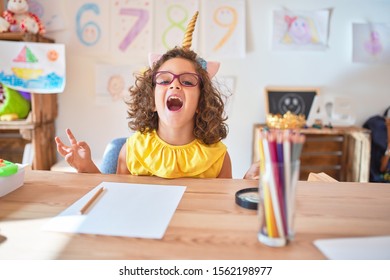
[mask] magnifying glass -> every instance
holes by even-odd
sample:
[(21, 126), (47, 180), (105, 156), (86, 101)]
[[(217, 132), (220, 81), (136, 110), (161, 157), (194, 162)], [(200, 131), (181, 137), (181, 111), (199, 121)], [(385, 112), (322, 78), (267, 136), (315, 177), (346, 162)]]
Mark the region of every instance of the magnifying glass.
[(259, 189), (257, 188), (246, 188), (236, 192), (235, 196), (235, 200), (238, 205), (242, 207), (247, 209), (256, 210), (258, 209), (259, 197)]

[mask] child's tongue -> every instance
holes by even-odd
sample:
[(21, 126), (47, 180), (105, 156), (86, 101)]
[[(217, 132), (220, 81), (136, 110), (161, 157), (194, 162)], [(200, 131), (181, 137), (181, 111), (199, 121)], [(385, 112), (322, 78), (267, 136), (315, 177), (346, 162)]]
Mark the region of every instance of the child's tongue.
[(169, 98), (167, 102), (167, 106), (170, 111), (177, 111), (181, 109), (183, 105), (183, 102), (178, 98)]

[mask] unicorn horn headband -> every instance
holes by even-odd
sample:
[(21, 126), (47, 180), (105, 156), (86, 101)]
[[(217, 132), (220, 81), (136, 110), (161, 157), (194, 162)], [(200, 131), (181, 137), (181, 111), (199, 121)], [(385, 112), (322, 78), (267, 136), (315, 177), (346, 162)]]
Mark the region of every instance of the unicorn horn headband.
[[(182, 48), (188, 50), (189, 50), (192, 44), (192, 36), (195, 29), (195, 26), (199, 12), (197, 10), (191, 19), (186, 29), (186, 30), (183, 41), (182, 42)], [(202, 58), (198, 56), (197, 61), (201, 66), (204, 69), (208, 72), (210, 79), (213, 78), (218, 71), (220, 66), (219, 62), (210, 61), (206, 61)], [(149, 66), (152, 68), (155, 63), (163, 56), (159, 54), (149, 54)]]
[(195, 27), (196, 21), (199, 13), (197, 10), (196, 12), (189, 23), (186, 30), (182, 44), (182, 48), (185, 49), (190, 49), (190, 48), (192, 44), (192, 37)]

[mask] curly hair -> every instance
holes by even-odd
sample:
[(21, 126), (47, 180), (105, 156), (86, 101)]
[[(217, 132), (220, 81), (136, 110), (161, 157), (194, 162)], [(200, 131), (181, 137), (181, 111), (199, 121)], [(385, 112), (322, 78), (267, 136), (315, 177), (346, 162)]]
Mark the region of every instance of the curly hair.
[(198, 57), (196, 53), (190, 50), (175, 47), (164, 54), (153, 66), (142, 73), (136, 75), (136, 81), (134, 86), (130, 87), (130, 98), (126, 103), (128, 106), (128, 117), (129, 121), (128, 125), (130, 129), (144, 133), (158, 129), (158, 115), (155, 111), (154, 88), (153, 77), (163, 63), (172, 58), (183, 58), (191, 61), (194, 65), (197, 73), (201, 76), (200, 91), (200, 96), (195, 117), (195, 124), (193, 132), (196, 138), (206, 144), (213, 144), (227, 137), (228, 127), (225, 122), (227, 118), (224, 114), (224, 105), (220, 91), (214, 86), (206, 70), (201, 67), (197, 60)]

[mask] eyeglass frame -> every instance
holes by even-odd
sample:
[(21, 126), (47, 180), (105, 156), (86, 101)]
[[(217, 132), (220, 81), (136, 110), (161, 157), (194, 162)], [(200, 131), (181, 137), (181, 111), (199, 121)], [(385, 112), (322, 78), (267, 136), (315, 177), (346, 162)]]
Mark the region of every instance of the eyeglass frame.
[[(155, 85), (166, 86), (171, 85), (174, 80), (177, 79), (182, 86), (187, 87), (196, 87), (201, 81), (202, 83), (202, 78), (199, 74), (195, 73), (187, 72), (179, 74), (175, 74), (169, 71), (157, 71), (153, 76), (153, 82)], [(182, 84), (179, 77), (186, 74), (190, 74), (196, 76), (198, 79), (196, 84), (194, 85), (190, 85)], [(160, 84), (156, 82), (157, 75), (162, 73), (168, 73), (172, 75), (173, 77), (169, 84)]]

